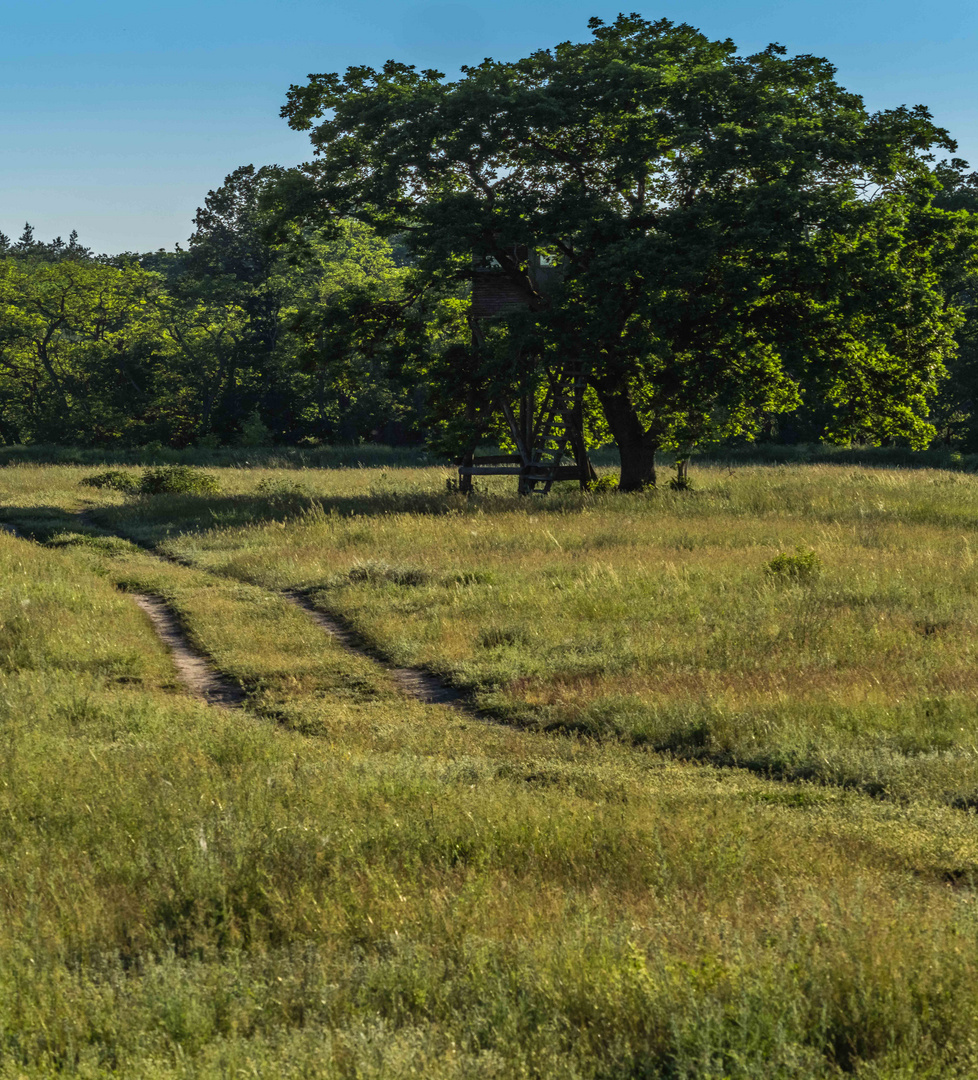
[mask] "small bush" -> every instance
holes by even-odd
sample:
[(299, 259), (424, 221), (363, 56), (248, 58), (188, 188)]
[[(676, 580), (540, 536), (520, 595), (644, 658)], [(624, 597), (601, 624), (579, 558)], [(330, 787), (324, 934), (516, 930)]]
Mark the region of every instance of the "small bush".
[(692, 491), (694, 487), (693, 481), (688, 477), (688, 459), (683, 459), (675, 462), (675, 476), (671, 477), (667, 484), (671, 491), (682, 492)]
[(614, 491), (618, 490), (618, 482), (616, 478), (612, 476), (604, 476), (589, 482), (586, 486), (586, 491), (593, 493), (602, 492)]
[(813, 549), (805, 549), (799, 546), (794, 554), (780, 553), (767, 564), (766, 572), (773, 577), (784, 580), (791, 580), (802, 582), (812, 581), (819, 577), (823, 569), (821, 559)]
[(404, 586), (417, 586), (429, 584), (432, 579), (431, 575), (423, 569), (407, 566), (393, 566), (383, 562), (370, 561), (355, 564), (348, 573), (349, 581), (357, 583), (384, 584), (388, 583)]
[(242, 423), (241, 432), (237, 440), (238, 445), (244, 447), (257, 447), (269, 445), (272, 441), (272, 432), (262, 421), (258, 410), (254, 410)]
[(525, 630), (519, 627), (511, 628), (492, 627), (484, 629), (479, 633), (478, 642), (480, 647), (488, 649), (528, 645), (529, 637)]
[(210, 495), (219, 493), (221, 489), (218, 480), (210, 474), (189, 465), (173, 465), (149, 469), (143, 474), (139, 489), (140, 493), (146, 495), (175, 494)]
[(265, 497), (294, 496), (304, 496), (309, 494), (307, 488), (299, 481), (289, 478), (266, 478), (259, 481), (256, 487), (256, 494)]
[(127, 470), (109, 469), (84, 478), (80, 481), (81, 485), (98, 489), (107, 488), (127, 493), (133, 493), (140, 489), (140, 479), (136, 474)]

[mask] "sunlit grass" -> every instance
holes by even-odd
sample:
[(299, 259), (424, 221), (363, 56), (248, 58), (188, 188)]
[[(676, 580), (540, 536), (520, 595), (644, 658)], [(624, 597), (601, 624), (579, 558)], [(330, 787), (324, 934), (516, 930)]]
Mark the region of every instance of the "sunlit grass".
[[(78, 486), (85, 469), (57, 467), (0, 472), (0, 516), (35, 532), (46, 548), (0, 534), (0, 1075), (570, 1077), (974, 1076), (978, 973), (978, 839), (968, 801), (978, 796), (972, 643), (977, 575), (971, 555), (978, 485), (971, 477), (819, 467), (700, 472), (698, 495), (458, 499), (445, 492), (443, 470), (294, 472), (306, 491), (271, 491), (276, 471), (221, 470), (222, 498), (129, 500)], [(343, 650), (273, 589), (300, 587), (399, 663), (425, 664), (471, 690), (495, 724), (405, 698), (378, 663)], [(199, 649), (248, 692), (245, 710), (208, 709), (179, 692), (167, 657), (124, 589), (163, 595)], [(780, 581), (765, 569), (777, 553), (815, 549), (824, 571), (811, 582)], [(72, 515), (85, 508), (99, 522), (192, 563), (178, 566), (98, 532)]]
[[(227, 499), (146, 501), (105, 512), (104, 522), (204, 568), (265, 587), (302, 587), (395, 661), (429, 668), (474, 693), (483, 708), (521, 721), (631, 739), (677, 753), (941, 800), (969, 800), (978, 794), (974, 629), (978, 622), (978, 574), (973, 553), (978, 507), (978, 479), (961, 473), (812, 466), (699, 470), (697, 493), (627, 496), (565, 493), (548, 500), (519, 500), (500, 492), (465, 501), (444, 492), (442, 470), (345, 470), (280, 474), (228, 471)], [(824, 572), (810, 582), (769, 573), (773, 558), (795, 550), (815, 551)], [(285, 481), (304, 484), (304, 493), (266, 494)]]

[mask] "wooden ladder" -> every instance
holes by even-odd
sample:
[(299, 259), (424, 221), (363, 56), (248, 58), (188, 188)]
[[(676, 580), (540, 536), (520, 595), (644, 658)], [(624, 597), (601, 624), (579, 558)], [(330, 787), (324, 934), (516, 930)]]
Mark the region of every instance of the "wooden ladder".
[(592, 473), (589, 461), (577, 461), (571, 452), (572, 464), (563, 464), (572, 441), (570, 431), (572, 402), (575, 394), (583, 392), (586, 377), (581, 364), (568, 364), (550, 382), (539, 410), (530, 410), (528, 399), (524, 399), (518, 416), (509, 401), (501, 400), (499, 406), (507, 422), (517, 450), (516, 454), (475, 457), (474, 448), (464, 457), (459, 467), (460, 489), (466, 490), (465, 478), (483, 475), (517, 475), (519, 495), (548, 494), (554, 482), (561, 480), (577, 480), (585, 482)]

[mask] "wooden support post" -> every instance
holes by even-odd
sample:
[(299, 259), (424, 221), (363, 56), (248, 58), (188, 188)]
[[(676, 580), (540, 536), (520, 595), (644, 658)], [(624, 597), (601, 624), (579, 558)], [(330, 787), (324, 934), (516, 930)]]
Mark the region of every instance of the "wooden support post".
[(471, 450), (462, 456), (459, 468), (459, 474), (458, 489), (460, 493), (467, 495), (471, 494), (473, 490), (473, 483), (471, 470), (474, 459), (474, 450)]

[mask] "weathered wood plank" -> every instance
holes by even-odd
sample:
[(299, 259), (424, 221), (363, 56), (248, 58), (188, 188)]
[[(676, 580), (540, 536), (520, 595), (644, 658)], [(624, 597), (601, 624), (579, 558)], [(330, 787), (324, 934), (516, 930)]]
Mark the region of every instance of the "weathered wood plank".
[(523, 472), (523, 467), (519, 465), (510, 466), (496, 465), (478, 466), (462, 467), (458, 470), (461, 475), (518, 475)]
[(546, 465), (532, 466), (526, 468), (516, 465), (497, 465), (481, 466), (477, 465), (469, 467), (459, 467), (459, 475), (524, 475), (524, 479), (536, 482), (541, 482), (547, 480), (559, 480), (578, 479), (581, 474), (580, 466), (575, 465), (554, 467)]
[(528, 469), (526, 475), (527, 479), (538, 481), (551, 480), (564, 480), (579, 479), (581, 472), (580, 467), (576, 465), (571, 466), (545, 467), (538, 469)]

